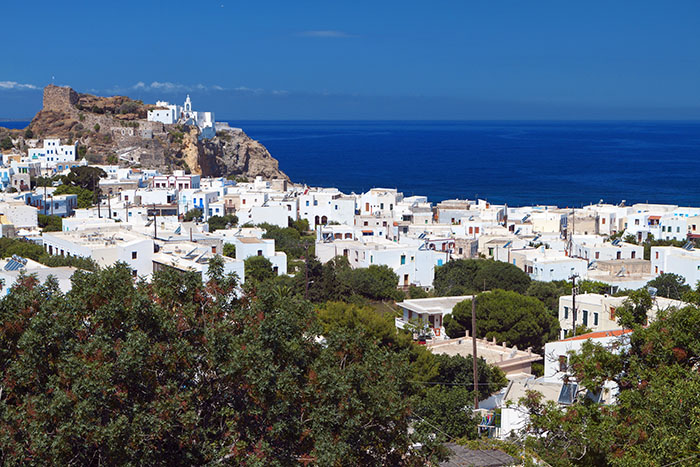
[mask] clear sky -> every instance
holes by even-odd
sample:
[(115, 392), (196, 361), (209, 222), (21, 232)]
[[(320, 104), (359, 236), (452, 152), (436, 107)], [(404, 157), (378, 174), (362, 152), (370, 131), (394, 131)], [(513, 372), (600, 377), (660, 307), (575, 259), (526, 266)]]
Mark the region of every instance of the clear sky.
[(221, 119), (700, 119), (700, 0), (563, 1), (469, 0), (277, 1), (108, 1), (71, 2), (53, 1), (3, 2), (0, 26), (0, 118), (29, 118), (41, 107), (41, 88), (51, 82), (102, 95), (124, 94), (151, 102), (160, 99), (181, 102), (189, 92), (196, 108), (213, 111)]

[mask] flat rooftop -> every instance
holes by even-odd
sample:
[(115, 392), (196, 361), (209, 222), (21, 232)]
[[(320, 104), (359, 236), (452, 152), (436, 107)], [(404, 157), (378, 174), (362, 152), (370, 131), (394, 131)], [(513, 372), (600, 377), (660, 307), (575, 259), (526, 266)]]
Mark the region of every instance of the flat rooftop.
[[(518, 369), (524, 365), (541, 360), (543, 357), (529, 350), (520, 350), (515, 347), (509, 347), (504, 343), (498, 344), (494, 341), (489, 341), (482, 339), (476, 339), (477, 343), (477, 356), (483, 358), (487, 363), (498, 366), (507, 374), (514, 369)], [(466, 357), (472, 355), (472, 341), (471, 337), (465, 337), (463, 338), (432, 341), (426, 345), (433, 353), (454, 356), (458, 355)]]
[(467, 296), (456, 296), (413, 299), (405, 300), (397, 305), (401, 307), (412, 311), (416, 313), (441, 314), (447, 312), (451, 312), (455, 305), (463, 301), (473, 299), (472, 294)]
[(259, 244), (264, 243), (262, 240), (255, 237), (241, 237), (237, 239), (239, 242), (249, 244)]
[(103, 243), (106, 246), (131, 243), (146, 240), (151, 240), (151, 238), (145, 235), (122, 229), (104, 229), (98, 228), (98, 229), (87, 231), (81, 230), (77, 231), (59, 232), (48, 232), (43, 234), (44, 238), (49, 239), (53, 237), (59, 240), (69, 241), (78, 245), (91, 246), (98, 246)]

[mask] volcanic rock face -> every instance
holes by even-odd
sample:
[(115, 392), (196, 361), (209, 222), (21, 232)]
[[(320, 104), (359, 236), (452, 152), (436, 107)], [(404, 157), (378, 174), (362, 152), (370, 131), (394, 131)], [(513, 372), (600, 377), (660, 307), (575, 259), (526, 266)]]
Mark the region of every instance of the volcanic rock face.
[[(35, 138), (58, 137), (65, 141), (79, 142), (79, 153), (83, 153), (91, 162), (116, 161), (125, 165), (139, 165), (146, 168), (155, 168), (165, 171), (176, 169), (187, 169), (194, 173), (206, 176), (226, 176), (233, 175), (251, 178), (261, 176), (267, 179), (289, 179), (279, 168), (278, 160), (274, 159), (263, 145), (249, 137), (241, 129), (223, 128), (218, 131), (216, 137), (209, 139), (200, 139), (199, 128), (180, 125), (167, 125), (146, 120), (147, 111), (155, 107), (123, 96), (103, 97), (77, 93), (72, 88), (49, 85), (44, 90), (43, 109), (36, 114), (29, 127)], [(19, 132), (14, 132), (14, 137), (23, 138)]]

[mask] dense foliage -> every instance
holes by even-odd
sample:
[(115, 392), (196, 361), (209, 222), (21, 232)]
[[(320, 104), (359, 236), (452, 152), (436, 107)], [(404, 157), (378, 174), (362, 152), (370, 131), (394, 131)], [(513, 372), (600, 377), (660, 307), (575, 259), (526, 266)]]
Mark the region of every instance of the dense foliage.
[(73, 194), (77, 194), (77, 208), (82, 209), (88, 208), (94, 205), (96, 201), (96, 193), (88, 189), (77, 186), (63, 184), (60, 185), (54, 190), (53, 195)]
[[(630, 323), (633, 331), (628, 345), (619, 345), (606, 348), (590, 342), (585, 344), (580, 352), (569, 357), (574, 380), (595, 391), (607, 381), (615, 384), (620, 390), (616, 405), (602, 406), (584, 398), (568, 408), (561, 408), (552, 403), (544, 403), (537, 394), (530, 394), (525, 402), (531, 413), (528, 442), (550, 465), (608, 465), (619, 466), (642, 465), (697, 465), (700, 458), (696, 449), (700, 443), (700, 375), (696, 369), (700, 358), (700, 309), (693, 305), (679, 310), (673, 309), (660, 312), (656, 320), (648, 325)], [(639, 316), (652, 304), (642, 295), (634, 297), (635, 316)]]
[(62, 231), (62, 221), (61, 217), (48, 215), (38, 214), (38, 225), (42, 230), (43, 232)]
[(668, 298), (679, 300), (683, 299), (684, 295), (688, 293), (692, 290), (690, 285), (686, 284), (685, 278), (681, 275), (670, 273), (662, 273), (646, 284), (647, 287), (652, 287), (657, 289), (657, 295)]
[(262, 282), (273, 278), (277, 275), (273, 270), (272, 264), (268, 259), (263, 256), (251, 256), (245, 260), (244, 264), (245, 276), (246, 281)]
[(411, 451), (411, 409), (408, 350), (395, 350), (379, 344), (363, 327), (332, 326), (323, 332), (323, 342), (316, 338), (320, 330), (310, 303), (279, 289), (250, 291), (240, 299), (235, 296), (235, 281), (223, 275), (221, 263), (214, 260), (207, 285), (202, 283), (200, 273), (156, 272), (151, 284), (133, 281), (129, 268), (122, 264), (93, 273), (76, 273), (71, 292), (62, 295), (55, 282), (40, 283), (25, 276), (0, 303), (0, 371), (2, 375), (0, 405), (0, 460), (5, 464), (38, 464), (43, 465), (98, 464), (196, 465), (215, 463), (234, 465), (289, 465), (309, 461), (323, 465), (424, 465), (433, 450)]
[(281, 227), (265, 223), (258, 225), (258, 227), (265, 229), (265, 233), (263, 234), (263, 238), (275, 240), (275, 246), (276, 250), (285, 252), (289, 259), (305, 258), (314, 254), (315, 235), (306, 235), (306, 230), (308, 230), (308, 221), (306, 224), (297, 222), (291, 227)]
[(209, 229), (209, 232), (213, 233), (217, 230), (220, 230), (235, 226), (238, 224), (238, 220), (237, 216), (233, 215), (227, 215), (223, 216), (213, 216), (209, 217), (207, 221)]
[(461, 259), (448, 262), (444, 265), (436, 268), (434, 282), (435, 294), (441, 296), (467, 295), (494, 289), (512, 290), (524, 294), (531, 282), (529, 276), (522, 270), (511, 264), (499, 261), (489, 260)]
[[(490, 339), (495, 338), (497, 342), (505, 342), (510, 346), (516, 345), (521, 350), (530, 347), (535, 352), (540, 353), (545, 343), (557, 338), (559, 330), (559, 322), (546, 308), (543, 303), (536, 298), (522, 295), (511, 291), (495, 290), (490, 292), (486, 292), (478, 295), (476, 303), (476, 315), (477, 337)], [(467, 330), (471, 332), (471, 300), (465, 300), (455, 306), (451, 314), (445, 317), (445, 327), (447, 335), (454, 338), (464, 336)]]
[(189, 210), (184, 214), (183, 219), (184, 222), (191, 222), (200, 219), (202, 216), (202, 210), (198, 208), (194, 208)]

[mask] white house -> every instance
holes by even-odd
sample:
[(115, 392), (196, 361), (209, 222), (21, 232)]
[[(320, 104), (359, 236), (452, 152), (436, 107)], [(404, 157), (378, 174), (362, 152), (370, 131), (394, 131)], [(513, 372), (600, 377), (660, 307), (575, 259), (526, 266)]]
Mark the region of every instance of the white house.
[(140, 276), (149, 277), (152, 272), (152, 263), (151, 259), (154, 251), (153, 239), (147, 236), (119, 228), (113, 229), (106, 229), (89, 232), (85, 231), (67, 232), (43, 232), (43, 242), (44, 248), (50, 255), (73, 256), (92, 258), (99, 266), (108, 267), (120, 261), (126, 263), (132, 270), (134, 276)]
[(147, 120), (153, 122), (158, 122), (166, 124), (172, 124), (178, 122), (184, 122), (191, 121), (203, 132), (208, 132), (207, 137), (212, 137), (215, 133), (215, 121), (213, 112), (207, 112), (193, 111), (190, 97), (188, 94), (182, 107), (163, 101), (157, 101), (155, 109), (148, 111)]
[(43, 147), (39, 148), (28, 148), (27, 162), (39, 162), (42, 169), (53, 169), (61, 165), (60, 171), (70, 167), (65, 166), (66, 163), (72, 163), (76, 161), (77, 151), (77, 143), (66, 145), (62, 145), (59, 138), (43, 139)]
[(680, 248), (676, 247), (651, 247), (651, 273), (656, 274), (671, 273), (681, 275), (691, 287), (695, 287), (700, 279), (700, 250)]
[(451, 296), (447, 297), (442, 297), (415, 299), (408, 299), (396, 304), (402, 309), (402, 316), (395, 318), (395, 324), (401, 330), (415, 320), (418, 320), (426, 325), (429, 331), (433, 336), (445, 338), (445, 329), (443, 323), (444, 317), (450, 314), (457, 304), (466, 300), (471, 300), (474, 296)]
[[(616, 312), (618, 308), (624, 304), (628, 297), (623, 296), (617, 297), (605, 294), (594, 294), (581, 294), (576, 296), (576, 312), (573, 308), (572, 295), (561, 296), (559, 300), (558, 315), (561, 329), (560, 334), (562, 340), (572, 333), (574, 317), (576, 318), (576, 326), (583, 325), (594, 331), (610, 331), (619, 328)], [(684, 302), (662, 297), (654, 297), (652, 308), (649, 312), (647, 317), (650, 321), (656, 318), (658, 311), (673, 308), (681, 308), (686, 305)]]
[[(160, 245), (159, 252), (152, 255), (152, 268), (154, 273), (165, 268), (170, 268), (182, 271), (192, 271), (200, 273), (204, 282), (208, 281), (209, 260), (216, 256), (215, 247), (206, 244), (184, 241), (180, 242), (170, 242)], [(242, 260), (231, 258), (224, 256), (219, 256), (223, 262), (223, 270), (224, 274), (235, 274), (241, 284), (245, 279), (244, 263)]]
[(272, 239), (264, 239), (253, 237), (233, 237), (227, 238), (223, 242), (233, 244), (236, 249), (235, 255), (237, 259), (244, 261), (250, 257), (259, 256), (264, 257), (270, 261), (274, 272), (278, 275), (282, 275), (287, 274), (287, 253), (275, 251), (275, 241)]
[(568, 280), (574, 273), (580, 277), (585, 277), (588, 265), (587, 261), (583, 259), (565, 256), (564, 252), (541, 247), (536, 249), (531, 248), (515, 250), (510, 250), (510, 262), (528, 274), (534, 280), (549, 282), (559, 280)]
[(299, 196), (299, 218), (306, 219), (309, 223), (310, 229), (315, 229), (317, 225), (325, 225), (330, 222), (335, 222), (341, 224), (352, 225), (354, 220), (356, 205), (354, 197), (345, 196), (336, 189), (330, 189), (328, 190), (310, 191)]
[(315, 252), (320, 261), (324, 263), (337, 256), (346, 256), (352, 268), (366, 268), (372, 265), (386, 265), (396, 273), (399, 279), (397, 286), (406, 287), (413, 285), (426, 288), (432, 287), (436, 267), (444, 264), (448, 261), (450, 253), (446, 251), (439, 251), (426, 248), (421, 242), (411, 243), (397, 243), (380, 238), (376, 238), (366, 242), (351, 240), (317, 241)]

